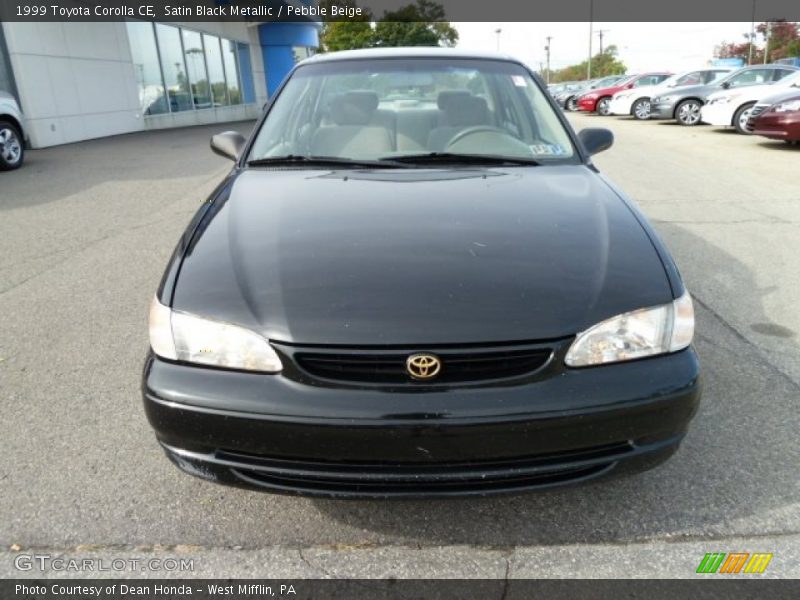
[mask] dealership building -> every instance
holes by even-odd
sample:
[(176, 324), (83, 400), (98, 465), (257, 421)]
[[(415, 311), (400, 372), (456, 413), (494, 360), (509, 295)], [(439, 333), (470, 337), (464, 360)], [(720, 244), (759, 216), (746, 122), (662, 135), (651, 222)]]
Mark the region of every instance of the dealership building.
[(32, 147), (37, 148), (132, 132), (248, 119), (256, 117), (267, 98), (274, 92), (295, 62), (314, 53), (319, 43), (319, 23), (181, 22), (126, 21), (122, 22), (0, 22), (0, 89), (16, 97), (26, 117), (26, 130)]

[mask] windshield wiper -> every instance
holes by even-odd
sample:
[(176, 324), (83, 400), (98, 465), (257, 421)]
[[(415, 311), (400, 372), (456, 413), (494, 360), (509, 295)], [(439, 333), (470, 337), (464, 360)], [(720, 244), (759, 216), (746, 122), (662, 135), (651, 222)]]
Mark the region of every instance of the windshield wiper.
[(380, 161), (390, 161), (399, 163), (422, 164), (438, 164), (442, 163), (449, 164), (486, 165), (514, 165), (537, 166), (541, 164), (537, 159), (522, 157), (514, 157), (498, 155), (469, 154), (442, 152), (430, 152), (425, 153), (406, 155), (398, 155), (385, 157)]
[(408, 164), (387, 160), (354, 159), (341, 157), (325, 156), (285, 155), (248, 160), (247, 165), (256, 167), (261, 166), (288, 166), (331, 167), (366, 168), (410, 168)]

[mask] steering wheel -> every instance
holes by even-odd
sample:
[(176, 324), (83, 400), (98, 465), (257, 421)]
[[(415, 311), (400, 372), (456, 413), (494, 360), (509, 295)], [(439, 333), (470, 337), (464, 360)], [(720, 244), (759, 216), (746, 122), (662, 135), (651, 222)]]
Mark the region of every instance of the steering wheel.
[(449, 147), (457, 143), (465, 138), (475, 134), (484, 133), (497, 133), (508, 137), (516, 138), (506, 130), (501, 128), (483, 125), (478, 125), (467, 128), (459, 132), (455, 135), (447, 142), (446, 147)]

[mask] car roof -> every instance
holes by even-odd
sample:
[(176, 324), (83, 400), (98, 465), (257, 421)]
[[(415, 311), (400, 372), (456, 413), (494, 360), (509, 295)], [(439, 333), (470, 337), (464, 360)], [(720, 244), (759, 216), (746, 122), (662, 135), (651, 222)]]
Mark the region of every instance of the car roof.
[(396, 48), (377, 48), (353, 50), (317, 54), (298, 63), (300, 65), (304, 64), (353, 60), (399, 58), (437, 58), (470, 59), (492, 60), (516, 63), (525, 66), (521, 61), (511, 56), (495, 52), (484, 52), (470, 51), (454, 48), (432, 47), (398, 47)]

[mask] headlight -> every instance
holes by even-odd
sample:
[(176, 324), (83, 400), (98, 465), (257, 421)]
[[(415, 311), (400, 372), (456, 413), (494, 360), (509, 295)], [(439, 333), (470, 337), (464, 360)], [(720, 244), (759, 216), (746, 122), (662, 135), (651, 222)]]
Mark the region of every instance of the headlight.
[(581, 96), (581, 98), (589, 100), (592, 100), (598, 98), (598, 94), (594, 93), (591, 93)]
[(674, 101), (675, 97), (676, 96), (661, 96), (663, 97), (659, 97), (653, 98), (652, 102), (655, 103), (670, 103)]
[(187, 313), (172, 310), (161, 304), (155, 296), (150, 306), (149, 331), (151, 348), (155, 354), (163, 358), (232, 369), (237, 369), (270, 373), (280, 372), (282, 368), (281, 360), (265, 338), (247, 329), (230, 324), (203, 318)]
[(630, 92), (627, 92), (623, 93), (619, 93), (615, 94), (613, 99), (624, 99), (630, 96), (631, 94)]
[(638, 310), (622, 314), (603, 321), (578, 335), (566, 355), (565, 362), (569, 367), (580, 367), (632, 360), (682, 350), (691, 344), (694, 331), (694, 313), (691, 297), (687, 291), (679, 298), (670, 303), (655, 307)]
[(797, 99), (785, 102), (776, 105), (772, 110), (775, 112), (793, 112), (800, 111), (800, 99)]

